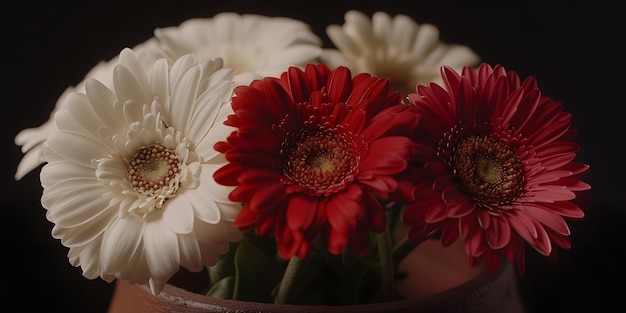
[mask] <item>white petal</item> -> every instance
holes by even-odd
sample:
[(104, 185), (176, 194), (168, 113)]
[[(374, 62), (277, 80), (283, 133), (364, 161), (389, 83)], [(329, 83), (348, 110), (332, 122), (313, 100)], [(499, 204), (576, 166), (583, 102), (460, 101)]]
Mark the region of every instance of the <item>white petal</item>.
[(419, 27), (411, 53), (412, 56), (422, 59), (434, 50), (434, 49), (439, 43), (439, 30), (434, 26), (430, 24), (423, 24), (419, 26)]
[(183, 234), (178, 236), (179, 244), (180, 258), (181, 266), (182, 266), (193, 272), (197, 272), (202, 270), (204, 264), (202, 263), (200, 247), (196, 238), (194, 234)]
[(117, 101), (116, 95), (107, 87), (102, 83), (94, 79), (89, 79), (85, 82), (85, 86), (87, 98), (91, 106), (102, 123), (107, 126), (114, 129), (121, 128), (121, 120), (114, 110), (112, 109)]
[(52, 185), (69, 179), (84, 178), (94, 178), (94, 169), (90, 166), (88, 167), (76, 166), (72, 163), (64, 160), (47, 163), (43, 168), (40, 175), (40, 179), (44, 188), (48, 188)]
[(176, 234), (169, 230), (162, 219), (154, 218), (145, 223), (144, 236), (144, 245), (147, 263), (152, 274), (151, 279), (156, 279), (160, 282), (166, 282), (174, 274), (179, 270), (180, 263), (178, 243)]
[(16, 145), (21, 146), (21, 151), (26, 152), (40, 145), (46, 138), (48, 134), (56, 129), (55, 120), (52, 118), (37, 128), (28, 128), (21, 131), (17, 134), (14, 141)]
[(394, 17), (392, 23), (392, 28), (390, 31), (391, 36), (388, 37), (388, 44), (398, 47), (401, 47), (405, 49), (409, 49), (412, 45), (415, 39), (415, 33), (418, 26), (416, 22), (409, 17), (401, 14)]
[(95, 242), (92, 244), (86, 245), (81, 247), (81, 249), (71, 248), (70, 252), (78, 253), (79, 256), (71, 263), (76, 266), (80, 265), (83, 272), (82, 275), (89, 279), (94, 279), (101, 275), (100, 268), (99, 256), (100, 250), (100, 242)]
[[(110, 198), (102, 196), (102, 186), (92, 180), (80, 179), (74, 180), (66, 180), (46, 190), (42, 197), (42, 203), (48, 210), (46, 215), (49, 220), (63, 227), (75, 227), (83, 225), (95, 219), (100, 218), (110, 219), (117, 211), (108, 207)], [(113, 211), (112, 213), (106, 211)]]
[[(229, 114), (233, 112), (230, 106), (230, 102), (225, 102), (224, 97), (229, 98), (233, 88), (233, 81), (224, 81), (223, 83), (202, 94), (198, 99), (196, 109), (193, 113), (193, 118), (188, 124), (185, 132), (190, 138), (194, 138), (196, 146), (194, 150), (205, 159), (214, 154), (213, 144), (218, 141), (227, 137), (216, 137), (212, 134), (208, 135), (217, 129), (228, 129), (228, 133), (234, 129), (223, 124)], [(225, 131), (220, 131), (218, 135), (223, 135)], [(203, 144), (206, 140), (208, 143)]]
[[(207, 191), (213, 200), (218, 206), (221, 220), (229, 221), (233, 221), (242, 208), (242, 204), (240, 203), (229, 200), (228, 196), (232, 191), (235, 188), (231, 186), (226, 186), (219, 184), (213, 179), (212, 180), (213, 173), (224, 165), (210, 164), (205, 164), (202, 171), (203, 175), (202, 184), (199, 189)], [(203, 177), (211, 177), (211, 179), (206, 179)]]
[[(219, 57), (224, 60), (224, 66), (236, 68), (239, 75), (244, 75), (237, 79), (237, 84), (245, 84), (250, 77), (272, 76), (287, 70), (284, 55), (289, 55), (289, 65), (302, 66), (307, 63), (315, 62), (320, 52), (321, 39), (312, 32), (307, 24), (297, 20), (281, 17), (276, 18), (251, 14), (241, 15), (230, 12), (226, 12), (207, 19), (194, 19), (185, 21), (177, 27), (168, 27), (155, 30), (155, 36), (172, 60), (190, 53), (196, 54), (199, 59), (213, 59)], [(300, 45), (310, 46), (310, 48), (298, 48), (292, 51), (294, 47)], [(245, 75), (251, 72), (255, 75)]]
[(103, 184), (109, 184), (115, 183), (119, 184), (128, 174), (128, 165), (120, 158), (105, 158), (97, 161), (97, 168), (95, 172), (95, 177)]
[(320, 59), (334, 67), (341, 65), (347, 66), (353, 73), (368, 72), (374, 76), (384, 76), (389, 78), (392, 84), (401, 92), (405, 94), (414, 92), (416, 84), (427, 84), (437, 78), (442, 59), (451, 63), (456, 63), (460, 66), (472, 66), (477, 64), (479, 58), (472, 58), (465, 54), (461, 55), (447, 54), (447, 45), (439, 40), (439, 32), (437, 28), (429, 24), (419, 25), (407, 16), (402, 14), (392, 17), (384, 12), (375, 12), (370, 22), (364, 14), (357, 11), (350, 11), (344, 15), (345, 22), (342, 26), (334, 25), (328, 26), (326, 30), (327, 35), (343, 56), (342, 59), (336, 51), (328, 50), (323, 51)]
[(172, 127), (182, 130), (184, 130), (191, 119), (192, 114), (195, 109), (195, 99), (198, 94), (198, 86), (201, 75), (201, 70), (197, 67), (190, 67), (182, 76), (172, 91), (172, 94), (170, 106), (170, 122)]
[(171, 231), (178, 234), (187, 234), (193, 231), (194, 214), (194, 210), (191, 203), (186, 198), (184, 195), (180, 195), (168, 200), (163, 209), (163, 216), (164, 222)]
[(23, 156), (18, 165), (14, 177), (16, 180), (20, 180), (26, 175), (42, 164), (44, 163), (44, 161), (42, 149), (43, 149), (41, 145), (37, 145), (31, 149)]
[(158, 280), (154, 278), (151, 277), (149, 280), (149, 285), (152, 295), (155, 296), (159, 294), (162, 290), (163, 289), (166, 282), (167, 281)]
[(343, 53), (341, 51), (334, 49), (324, 49), (321, 54), (320, 59), (332, 69), (335, 69), (340, 66), (345, 66), (349, 68), (353, 68), (353, 66)]
[(329, 25), (326, 30), (327, 34), (331, 39), (336, 47), (343, 53), (344, 53), (348, 56), (352, 56), (359, 55), (361, 50), (359, 45), (353, 41), (350, 37), (348, 37), (344, 31), (340, 26), (334, 25)]
[[(195, 235), (201, 245), (203, 253), (210, 252), (215, 254), (214, 246), (221, 243), (226, 242), (227, 232), (226, 225), (228, 225), (228, 222), (221, 222), (217, 224), (214, 224), (199, 222), (194, 230)], [(204, 251), (208, 249), (210, 251)], [(203, 255), (203, 260), (205, 258)]]
[(223, 140), (229, 136), (236, 129), (234, 128), (223, 124), (228, 115), (232, 113), (232, 108), (229, 106), (224, 106), (217, 117), (212, 128), (209, 131), (196, 145), (195, 150), (201, 157), (204, 162), (214, 164), (221, 163), (225, 163), (221, 153), (214, 149), (214, 145), (219, 141)]
[[(209, 197), (207, 197), (206, 192), (202, 187), (206, 185), (202, 183), (198, 188), (194, 189), (185, 190), (184, 195), (180, 195), (178, 196), (186, 198), (193, 208), (195, 216), (199, 219), (207, 223), (213, 224), (219, 222), (220, 218), (220, 212), (218, 207), (214, 200)], [(201, 180), (205, 178), (201, 178)]]
[(169, 99), (170, 94), (169, 77), (169, 68), (166, 59), (160, 59), (154, 64), (152, 71), (152, 76), (151, 81), (152, 91), (154, 95), (163, 101)]
[[(119, 64), (123, 66), (128, 70), (137, 81), (140, 86), (141, 86), (141, 90), (147, 91), (151, 90), (149, 87), (149, 82), (146, 70), (139, 60), (138, 60), (137, 56), (133, 50), (129, 48), (125, 48), (120, 52), (119, 57)], [(115, 78), (116, 76), (114, 72), (114, 86), (115, 84)]]
[[(141, 120), (143, 104), (151, 103), (154, 96), (149, 93), (150, 89), (144, 89), (148, 87), (143, 85), (137, 79), (130, 70), (125, 67), (119, 65), (115, 67), (113, 74), (113, 81), (118, 102), (123, 103), (127, 122)], [(128, 106), (132, 103), (136, 103), (131, 107)], [(130, 108), (134, 108), (134, 110), (129, 111)]]
[(101, 264), (104, 272), (111, 273), (115, 273), (123, 271), (126, 267), (128, 262), (133, 258), (136, 253), (141, 253), (141, 251), (144, 229), (144, 221), (133, 215), (128, 215), (113, 222), (105, 233), (102, 242), (102, 247), (100, 255)]
[(479, 57), (472, 50), (465, 46), (455, 45), (450, 45), (446, 53), (440, 61), (441, 64), (456, 67), (461, 67), (467, 64), (474, 64), (480, 61)]
[(178, 58), (172, 66), (170, 70), (170, 90), (173, 90), (178, 82), (187, 71), (190, 68), (196, 64), (196, 56), (192, 54), (188, 54), (182, 56)]
[(91, 161), (101, 157), (106, 154), (107, 148), (100, 142), (94, 141), (93, 139), (86, 137), (81, 134), (60, 131), (51, 134), (48, 138), (47, 143), (49, 149), (59, 156), (77, 164), (88, 167), (91, 166)]
[[(343, 30), (357, 45), (362, 47), (367, 45), (369, 43), (375, 42), (375, 38), (374, 36), (377, 29), (373, 29), (372, 22), (362, 13), (354, 10), (346, 13), (345, 18), (346, 22), (343, 26)], [(387, 14), (380, 11), (376, 16), (383, 18), (376, 21), (377, 23), (374, 27), (381, 27), (384, 29), (390, 26), (388, 21)], [(385, 31), (385, 35), (390, 32)]]
[(115, 212), (106, 209), (103, 215), (97, 218), (92, 219), (76, 227), (62, 227), (57, 224), (53, 227), (52, 234), (53, 238), (61, 239), (61, 243), (65, 246), (69, 247), (87, 245), (99, 241), (102, 235), (115, 215)]

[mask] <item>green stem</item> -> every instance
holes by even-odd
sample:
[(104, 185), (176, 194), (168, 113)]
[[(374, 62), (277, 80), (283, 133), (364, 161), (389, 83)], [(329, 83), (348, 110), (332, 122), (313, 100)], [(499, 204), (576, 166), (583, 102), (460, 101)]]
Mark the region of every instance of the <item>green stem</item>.
[(394, 268), (395, 270), (394, 263), (392, 257), (392, 240), (390, 231), (388, 227), (387, 227), (384, 232), (376, 235), (380, 259), (381, 275), (382, 283), (383, 301), (389, 301), (393, 300), (393, 290)]
[(284, 273), (281, 281), (279, 287), (278, 292), (275, 299), (275, 304), (285, 304), (289, 301), (292, 294), (305, 267), (306, 262), (295, 256), (293, 256), (289, 261)]
[(410, 241), (409, 241), (407, 237), (404, 237), (393, 249), (392, 255), (393, 257), (394, 266), (397, 268), (398, 264), (417, 246), (416, 244)]

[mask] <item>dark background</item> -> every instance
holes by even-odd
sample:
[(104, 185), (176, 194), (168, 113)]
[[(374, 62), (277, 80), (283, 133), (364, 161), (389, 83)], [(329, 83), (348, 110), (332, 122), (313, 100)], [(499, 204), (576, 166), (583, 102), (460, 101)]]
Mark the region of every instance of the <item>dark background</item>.
[(20, 312), (105, 312), (114, 286), (99, 279), (92, 281), (82, 277), (80, 269), (71, 266), (66, 259), (67, 249), (49, 235), (52, 225), (45, 218), (45, 211), (40, 204), (41, 188), (35, 171), (17, 183), (12, 177), (22, 154), (12, 140), (19, 130), (40, 125), (47, 120), (57, 98), (67, 86), (77, 84), (98, 61), (111, 59), (124, 47), (131, 47), (151, 37), (154, 27), (176, 26), (188, 18), (209, 17), (224, 11), (292, 17), (310, 24), (314, 32), (324, 40), (326, 48), (332, 46), (325, 34), (326, 24), (343, 24), (343, 13), (355, 8), (367, 14), (380, 10), (393, 14), (405, 13), (420, 23), (431, 22), (439, 27), (443, 41), (468, 45), (480, 55), (483, 61), (517, 71), (523, 77), (535, 75), (544, 94), (564, 103), (565, 109), (573, 113), (573, 127), (580, 132), (579, 142), (582, 148), (578, 160), (591, 165), (591, 173), (584, 178), (593, 187), (589, 193), (591, 205), (584, 220), (570, 222), (572, 250), (560, 250), (558, 263), (552, 264), (530, 249), (527, 255), (527, 274), (519, 280), (528, 313), (551, 312), (618, 312), (625, 289), (622, 284), (626, 278), (625, 210), (622, 205), (625, 170), (623, 146), (626, 141), (624, 126), (624, 83), (626, 50), (622, 47), (626, 36), (626, 9), (621, 1), (513, 1), (384, 1), (367, 4), (363, 1), (305, 1), (289, 4), (273, 1), (178, 1), (163, 3), (152, 1), (82, 3), (70, 1), (50, 1), (39, 4), (31, 1), (5, 2), (0, 5), (0, 65), (2, 76), (0, 100), (6, 120), (1, 123), (3, 152), (0, 224), (0, 235), (3, 264), (1, 276), (0, 304), (4, 309), (21, 307)]

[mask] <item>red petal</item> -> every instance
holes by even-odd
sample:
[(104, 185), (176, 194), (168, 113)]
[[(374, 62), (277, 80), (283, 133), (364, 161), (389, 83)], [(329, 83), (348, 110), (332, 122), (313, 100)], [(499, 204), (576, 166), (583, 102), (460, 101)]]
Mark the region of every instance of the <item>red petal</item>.
[(470, 256), (475, 257), (479, 257), (483, 255), (484, 251), (483, 244), (483, 240), (482, 236), (478, 235), (476, 235), (469, 237), (465, 238), (465, 250), (469, 257)]
[(459, 231), (461, 235), (464, 239), (470, 238), (476, 236), (476, 234), (481, 232), (481, 229), (479, 225), (476, 221), (476, 217), (475, 217), (471, 215), (467, 215), (459, 219)]
[(277, 207), (279, 203), (283, 202), (286, 197), (285, 190), (285, 185), (278, 180), (274, 180), (267, 183), (259, 187), (254, 194), (250, 200), (250, 206), (255, 209), (264, 214), (275, 211), (273, 210)]
[(403, 104), (398, 104), (381, 111), (371, 118), (368, 123), (362, 134), (366, 141), (371, 141), (372, 139), (379, 138), (385, 134), (393, 131), (396, 129), (412, 129), (419, 123), (419, 115), (414, 110), (410, 110), (410, 107)]
[(458, 94), (457, 93), (458, 98), (454, 101), (458, 119), (463, 123), (473, 123), (475, 119), (477, 110), (477, 98), (476, 91), (470, 80), (463, 78), (460, 82)]
[(560, 235), (553, 232), (548, 229), (548, 233), (550, 236), (551, 242), (556, 245), (560, 247), (565, 249), (569, 249), (571, 248), (571, 244), (567, 236)]
[(327, 250), (332, 254), (336, 255), (342, 253), (347, 245), (348, 241), (346, 234), (335, 229), (331, 228), (329, 232), (329, 239), (327, 245)]
[(439, 161), (431, 161), (426, 163), (425, 163), (423, 167), (427, 174), (431, 177), (437, 177), (448, 174), (448, 167), (443, 163)]
[(389, 87), (389, 79), (385, 78), (372, 77), (368, 77), (353, 86), (353, 90), (346, 101), (346, 105), (352, 106), (356, 112), (362, 110), (368, 113), (368, 119), (385, 108), (382, 106), (386, 104), (385, 99), (388, 93)]
[(497, 217), (492, 219), (492, 223), (490, 225), (486, 230), (486, 235), (489, 246), (493, 249), (501, 249), (507, 246), (509, 242), (511, 234), (511, 230), (506, 218), (502, 217)]
[(305, 68), (305, 74), (307, 77), (308, 81), (311, 85), (311, 90), (323, 90), (325, 87), (331, 73), (331, 71), (327, 65), (323, 64), (314, 64), (308, 63)]
[(567, 132), (570, 127), (571, 123), (570, 119), (562, 119), (557, 121), (553, 121), (549, 126), (550, 127), (545, 127), (540, 131), (535, 130), (532, 135), (528, 137), (528, 143), (537, 146), (557, 140), (560, 137)]
[(478, 209), (480, 210), (476, 210), (477, 222), (478, 220), (479, 225), (482, 229), (486, 229), (490, 227), (491, 223), (491, 219), (492, 217), (488, 210), (482, 209)]
[[(461, 77), (455, 70), (448, 66), (444, 66), (441, 70), (442, 79), (445, 84), (450, 95), (452, 95), (458, 92), (460, 83)], [(457, 99), (451, 99), (453, 104)], [(455, 123), (457, 117), (455, 115)]]
[(532, 190), (532, 195), (524, 195), (523, 200), (521, 197), (519, 201), (528, 202), (546, 202), (551, 203), (557, 201), (563, 201), (575, 199), (576, 195), (572, 191), (568, 190), (565, 186), (543, 185), (535, 188), (542, 190)]
[(290, 198), (287, 207), (286, 215), (287, 225), (291, 230), (303, 230), (308, 228), (314, 220), (317, 213), (318, 200), (314, 198), (299, 195), (295, 195)]
[[(257, 113), (261, 112), (266, 115), (270, 115), (272, 123), (279, 123), (289, 112), (295, 105), (290, 95), (280, 84), (278, 80), (268, 78), (264, 80), (266, 83), (263, 90), (265, 93), (266, 103), (259, 107), (255, 108)], [(271, 112), (271, 115), (267, 114)]]
[(444, 202), (447, 206), (454, 206), (459, 204), (463, 202), (469, 201), (468, 197), (465, 194), (458, 190), (458, 188), (454, 185), (448, 185), (443, 189), (441, 193), (441, 197)]
[(516, 210), (514, 210), (508, 214), (509, 216), (508, 220), (511, 227), (527, 242), (532, 242), (538, 235), (537, 230), (534, 224), (530, 218), (523, 212), (519, 212)]
[(308, 102), (311, 91), (312, 91), (309, 86), (309, 81), (302, 70), (297, 67), (291, 66), (288, 70), (286, 76), (282, 78), (282, 82), (286, 81), (286, 89), (295, 103), (299, 103)]
[(452, 244), (458, 240), (459, 238), (459, 227), (444, 227), (441, 233), (440, 238), (441, 244), (444, 246), (448, 246)]
[[(360, 189), (353, 188), (347, 192), (332, 197), (326, 204), (326, 210), (329, 223), (333, 229), (345, 234), (346, 234), (354, 227), (362, 212), (361, 203), (359, 200), (361, 193)], [(354, 193), (354, 195), (350, 195), (350, 193)]]
[(532, 118), (528, 120), (523, 129), (519, 129), (518, 132), (523, 134), (526, 133), (531, 134), (535, 132), (540, 131), (545, 127), (549, 126), (560, 114), (563, 106), (559, 103), (555, 102), (548, 98), (545, 97), (541, 99), (541, 103), (535, 111), (535, 113)]
[(550, 170), (559, 168), (569, 163), (576, 157), (576, 153), (565, 153), (561, 154), (554, 154), (550, 156), (541, 158), (541, 164), (546, 167), (546, 170)]
[(544, 255), (550, 255), (552, 248), (550, 238), (547, 233), (543, 226), (538, 223), (537, 221), (533, 220), (533, 222), (538, 232), (538, 236), (532, 241), (528, 243), (532, 246), (539, 252)]
[(525, 93), (512, 117), (510, 121), (503, 121), (516, 129), (523, 128), (527, 121), (531, 119), (539, 103), (541, 95), (539, 89), (532, 89), (529, 93)]
[(241, 171), (241, 166), (229, 163), (220, 168), (213, 173), (213, 177), (217, 183), (227, 186), (237, 186), (238, 182), (237, 180), (238, 176)]
[(526, 206), (519, 209), (525, 211), (529, 215), (533, 217), (538, 221), (544, 225), (548, 227), (557, 233), (566, 236), (570, 235), (570, 231), (568, 226), (561, 216), (555, 213), (549, 211), (545, 209), (540, 206)]
[(350, 70), (346, 67), (340, 66), (331, 73), (329, 77), (327, 82), (326, 87), (328, 91), (328, 99), (329, 103), (345, 103), (353, 87), (352, 84), (352, 78)]
[(505, 123), (510, 120), (515, 113), (520, 102), (524, 94), (523, 90), (521, 88), (515, 90), (508, 95), (505, 102), (496, 108), (496, 112), (494, 112), (494, 116), (500, 116)]
[(584, 214), (583, 210), (575, 204), (568, 201), (563, 201), (565, 202), (545, 203), (539, 204), (527, 203), (523, 206), (537, 207), (537, 209), (547, 209), (556, 213), (564, 217), (575, 218), (583, 218)]
[(451, 218), (459, 218), (467, 215), (473, 212), (476, 206), (475, 202), (468, 198), (467, 197), (467, 201), (463, 201), (454, 205), (450, 205), (446, 207), (447, 215)]
[[(573, 174), (569, 171), (565, 170), (554, 170), (546, 172), (540, 173), (532, 176), (531, 183), (535, 185), (540, 185), (548, 183), (553, 183), (557, 181), (563, 177), (567, 177)], [(544, 186), (538, 186), (533, 188), (541, 190)]]
[(257, 222), (259, 216), (258, 211), (251, 209), (248, 205), (244, 205), (241, 210), (235, 218), (234, 225), (243, 231), (247, 231), (251, 229), (253, 225)]
[(448, 215), (446, 211), (446, 207), (442, 202), (438, 201), (433, 201), (430, 205), (429, 207), (425, 207), (426, 212), (424, 218), (425, 222), (430, 223), (436, 223), (448, 218)]
[(536, 157), (542, 159), (548, 157), (556, 155), (569, 154), (577, 154), (580, 150), (578, 144), (571, 142), (553, 142), (542, 146), (541, 149), (537, 149), (536, 153)]

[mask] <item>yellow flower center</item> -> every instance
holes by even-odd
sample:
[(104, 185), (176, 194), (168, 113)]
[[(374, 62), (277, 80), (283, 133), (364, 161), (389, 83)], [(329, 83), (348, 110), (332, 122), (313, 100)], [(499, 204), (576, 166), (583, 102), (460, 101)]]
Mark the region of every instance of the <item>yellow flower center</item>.
[(175, 194), (179, 184), (177, 177), (179, 170), (180, 161), (175, 152), (166, 148), (161, 144), (156, 144), (140, 148), (133, 157), (128, 168), (128, 177), (133, 188), (140, 193), (155, 196), (162, 196), (164, 200), (168, 196)]

